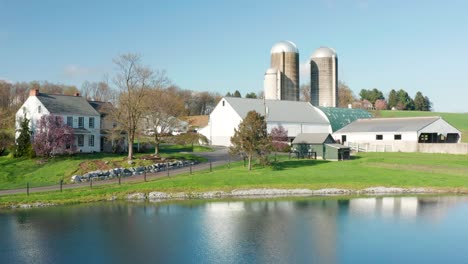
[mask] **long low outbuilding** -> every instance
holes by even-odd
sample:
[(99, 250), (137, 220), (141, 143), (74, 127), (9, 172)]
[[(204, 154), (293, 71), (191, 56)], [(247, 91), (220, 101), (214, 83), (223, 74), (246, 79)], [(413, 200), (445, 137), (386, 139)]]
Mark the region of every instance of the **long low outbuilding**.
[(359, 119), (333, 133), (333, 138), (338, 142), (359, 151), (392, 152), (418, 152), (421, 144), (448, 144), (459, 143), (461, 140), (461, 132), (440, 117), (435, 116), (433, 117), (418, 117), (396, 118), (381, 118)]

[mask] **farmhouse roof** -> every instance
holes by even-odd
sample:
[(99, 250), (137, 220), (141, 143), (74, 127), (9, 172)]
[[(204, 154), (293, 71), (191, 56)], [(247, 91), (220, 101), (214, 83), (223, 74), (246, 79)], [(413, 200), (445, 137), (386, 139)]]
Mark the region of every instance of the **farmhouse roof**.
[(418, 131), (438, 120), (442, 117), (406, 117), (404, 118), (381, 118), (359, 119), (339, 130), (335, 132), (338, 133), (366, 132), (405, 132)]
[(99, 114), (84, 98), (80, 96), (76, 96), (60, 95), (39, 93), (37, 96), (38, 99), (51, 114), (77, 115), (88, 116), (99, 116)]
[(228, 102), (239, 115), (241, 118), (245, 118), (248, 112), (253, 110), (263, 115), (267, 112), (267, 121), (291, 123), (309, 123), (329, 125), (329, 123), (325, 116), (316, 108), (307, 102), (276, 100), (250, 99), (244, 98), (226, 97), (222, 99)]
[(114, 106), (110, 102), (94, 101), (88, 101), (89, 104), (99, 113), (104, 114), (108, 114), (115, 110)]

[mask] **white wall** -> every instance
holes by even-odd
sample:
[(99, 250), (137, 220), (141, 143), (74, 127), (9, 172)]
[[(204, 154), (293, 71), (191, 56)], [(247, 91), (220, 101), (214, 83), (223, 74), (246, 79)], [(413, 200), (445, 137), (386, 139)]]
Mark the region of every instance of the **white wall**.
[(268, 121), (267, 123), (267, 127), (268, 133), (270, 133), (272, 129), (281, 125), (282, 126), (288, 131), (288, 137), (296, 137), (298, 134), (303, 133), (331, 133), (331, 126), (327, 124), (327, 125), (316, 124), (306, 123), (290, 123), (280, 122)]
[[(34, 133), (37, 123), (37, 122), (43, 115), (47, 115), (50, 114), (49, 112), (39, 100), (38, 98), (34, 96), (30, 96), (24, 103), (21, 108), (17, 111), (16, 116), (16, 120), (15, 124), (16, 128), (17, 131), (20, 127), (20, 122), (24, 117), (24, 113), (26, 113), (26, 119), (27, 117), (30, 121), (29, 126), (30, 124), (30, 128)], [(15, 132), (15, 135), (16, 139), (19, 135), (19, 132)], [(41, 113), (38, 112), (38, 107), (40, 106), (41, 108)]]
[(208, 126), (200, 130), (199, 133), (200, 133), (207, 137), (211, 145), (231, 146), (230, 139), (234, 134), (234, 129), (237, 128), (242, 119), (232, 107), (228, 102), (222, 99), (215, 108), (210, 115), (209, 122)]
[[(93, 152), (100, 152), (100, 125), (101, 119), (100, 121), (100, 116), (90, 116), (70, 115), (61, 115), (64, 120), (65, 125), (69, 116), (73, 117), (73, 128), (79, 128), (79, 120), (78, 122), (79, 117), (84, 117), (84, 128), (90, 132), (89, 134), (84, 134), (84, 144), (82, 147), (78, 146), (78, 140), (77, 138), (78, 134), (75, 134), (75, 145), (77, 148), (77, 152), (86, 152), (84, 153)], [(94, 117), (94, 128), (89, 128), (89, 121), (90, 117)], [(90, 135), (94, 135), (94, 146), (89, 146), (89, 141)]]
[[(359, 132), (352, 133), (333, 133), (333, 139), (341, 141), (342, 135), (346, 135), (348, 142), (357, 143), (366, 143), (399, 142), (403, 141), (418, 142), (418, 133), (416, 132)], [(377, 140), (376, 137), (378, 135), (383, 135), (383, 140)], [(395, 140), (394, 137), (396, 135), (401, 135), (401, 140)]]

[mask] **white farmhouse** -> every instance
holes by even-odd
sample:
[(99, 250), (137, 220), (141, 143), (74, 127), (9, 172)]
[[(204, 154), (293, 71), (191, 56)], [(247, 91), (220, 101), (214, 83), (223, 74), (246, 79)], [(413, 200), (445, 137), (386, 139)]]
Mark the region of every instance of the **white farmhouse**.
[(209, 139), (211, 145), (231, 146), (230, 138), (234, 135), (234, 130), (247, 115), (248, 112), (253, 110), (263, 115), (266, 113), (267, 129), (269, 133), (274, 127), (283, 126), (288, 132), (288, 136), (291, 140), (301, 133), (332, 133), (332, 129), (326, 116), (319, 110), (308, 102), (288, 101), (253, 99), (248, 99), (229, 97), (222, 98), (210, 115), (209, 122), (207, 126), (198, 131)]
[(19, 128), (20, 121), (25, 115), (30, 121), (31, 130), (33, 134), (39, 121), (42, 116), (51, 114), (63, 117), (64, 122), (69, 126), (73, 127), (75, 136), (75, 143), (78, 152), (98, 152), (101, 150), (100, 145), (100, 115), (86, 100), (77, 93), (73, 96), (48, 94), (40, 93), (38, 89), (31, 90), (28, 98), (16, 114), (16, 128)]
[(333, 133), (333, 137), (336, 141), (362, 151), (373, 151), (377, 152), (392, 151), (411, 152), (422, 151), (421, 145), (426, 144), (459, 143), (461, 139), (461, 132), (440, 117), (410, 117), (406, 118), (381, 118), (359, 119)]

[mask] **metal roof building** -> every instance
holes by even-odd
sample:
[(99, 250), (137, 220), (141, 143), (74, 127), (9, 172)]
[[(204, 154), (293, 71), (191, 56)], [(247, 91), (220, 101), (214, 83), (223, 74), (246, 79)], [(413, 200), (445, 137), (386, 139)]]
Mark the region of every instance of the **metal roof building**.
[(373, 150), (378, 151), (379, 147), (383, 151), (400, 151), (409, 152), (418, 151), (418, 144), (423, 143), (458, 143), (461, 139), (461, 132), (440, 117), (410, 117), (406, 118), (379, 118), (359, 119), (333, 133), (335, 140), (344, 144), (355, 144), (366, 145), (367, 150)]
[(372, 114), (367, 111), (363, 109), (338, 108), (331, 107), (318, 107), (325, 115), (330, 123), (331, 127), (332, 127), (332, 131), (336, 131), (359, 119), (363, 119), (372, 118)]

